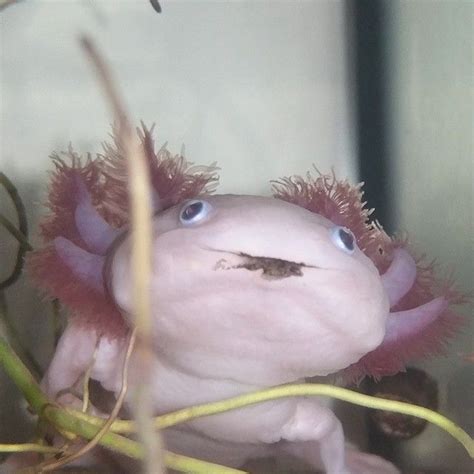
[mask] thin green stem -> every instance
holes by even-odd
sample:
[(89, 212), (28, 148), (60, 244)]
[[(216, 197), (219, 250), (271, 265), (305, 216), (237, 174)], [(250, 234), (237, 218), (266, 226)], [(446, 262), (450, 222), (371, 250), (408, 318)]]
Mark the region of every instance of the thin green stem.
[(217, 474), (249, 474), (244, 471), (198, 460), (193, 458), (186, 457), (165, 451), (165, 463), (169, 468), (177, 470), (181, 472), (201, 474), (210, 474), (208, 473)]
[(440, 414), (429, 409), (407, 403), (379, 398), (355, 392), (348, 389), (322, 384), (297, 384), (278, 387), (210, 404), (193, 407), (162, 416), (158, 419), (156, 425), (162, 428), (176, 424), (196, 417), (200, 417), (235, 409), (249, 405), (287, 397), (306, 396), (326, 396), (369, 408), (399, 413), (424, 419), (449, 433), (463, 445), (473, 459), (474, 457), (474, 441), (468, 434), (452, 421)]
[(15, 283), (19, 278), (23, 270), (25, 253), (33, 248), (28, 241), (28, 226), (25, 208), (23, 203), (15, 186), (4, 173), (0, 173), (0, 184), (5, 190), (13, 204), (17, 215), (18, 224), (18, 228), (7, 218), (0, 213), (0, 223), (19, 243), (14, 267), (8, 277), (0, 282), (0, 316), (8, 333), (10, 339), (37, 375), (41, 375), (42, 371), (40, 366), (30, 351), (21, 344), (20, 338), (14, 325), (8, 317), (6, 298), (3, 291)]
[(0, 214), (0, 224), (17, 240), (20, 244), (25, 246), (29, 250), (34, 249), (28, 241), (26, 236), (19, 230), (17, 228), (11, 221), (2, 214)]
[[(76, 416), (68, 410), (58, 407), (51, 403), (41, 390), (38, 384), (26, 367), (18, 357), (5, 339), (0, 336), (0, 364), (20, 390), (30, 406), (36, 413), (54, 425), (57, 429), (74, 433), (89, 440), (94, 438), (100, 429), (98, 426)], [(243, 474), (241, 471), (166, 452), (165, 457), (166, 465), (170, 468), (185, 472), (227, 474)], [(100, 444), (112, 450), (136, 459), (143, 459), (144, 451), (141, 444), (117, 434), (108, 431), (100, 440)], [(6, 450), (11, 451), (7, 446)]]
[(42, 369), (40, 365), (36, 360), (34, 356), (29, 349), (23, 346), (19, 335), (14, 325), (8, 316), (8, 306), (6, 296), (4, 292), (0, 290), (0, 321), (3, 322), (8, 339), (13, 345), (15, 349), (19, 353), (21, 357), (33, 371), (36, 376), (41, 377), (42, 375)]
[[(474, 440), (463, 430), (457, 425), (442, 415), (426, 408), (407, 403), (384, 399), (358, 393), (344, 388), (321, 384), (312, 384), (308, 383), (282, 386), (248, 394), (217, 402), (190, 407), (164, 415), (155, 418), (155, 427), (161, 429), (185, 422), (195, 418), (217, 414), (255, 404), (282, 398), (308, 396), (326, 396), (369, 408), (389, 411), (422, 418), (438, 426), (450, 434), (464, 446), (471, 457), (474, 457)], [(130, 433), (135, 431), (136, 427), (133, 421), (118, 420), (112, 425), (111, 430), (118, 433)], [(102, 419), (79, 413), (78, 415), (97, 425), (102, 425), (104, 421)]]
[(27, 241), (25, 235), (15, 228), (13, 224), (4, 216), (0, 213), (0, 224), (4, 226), (19, 242), (15, 264), (10, 274), (7, 278), (0, 282), (0, 291), (9, 287), (17, 281), (21, 275), (23, 269), (24, 263), (24, 259), (26, 252), (32, 249), (31, 245)]
[[(99, 427), (70, 414), (62, 408), (51, 406), (47, 406), (43, 412), (43, 416), (59, 428), (79, 435), (89, 440), (94, 438), (98, 434)], [(232, 474), (243, 474), (244, 471), (229, 468), (168, 452), (165, 452), (165, 463), (170, 469), (174, 469), (183, 472), (201, 473)], [(123, 454), (135, 459), (143, 459), (144, 455), (144, 451), (143, 446), (139, 443), (112, 432), (108, 432), (100, 438), (100, 445), (108, 448), (113, 451)]]
[(37, 413), (41, 413), (42, 410), (49, 402), (47, 398), (42, 392), (38, 384), (32, 375), (4, 338), (0, 336), (0, 364), (4, 369), (8, 376), (10, 377), (20, 390), (30, 406)]
[(2, 185), (6, 191), (13, 203), (18, 217), (19, 225), (19, 229), (22, 234), (26, 236), (28, 235), (28, 225), (27, 221), (25, 208), (23, 203), (15, 186), (9, 178), (2, 172), (0, 172), (0, 185)]
[(4, 216), (0, 214), (0, 223), (18, 240), (19, 244), (15, 265), (10, 275), (5, 280), (0, 283), (0, 290), (1, 290), (10, 286), (20, 277), (23, 267), (24, 261), (24, 257), (27, 251), (32, 249), (32, 248), (28, 241), (28, 225), (25, 208), (23, 203), (16, 188), (6, 175), (4, 173), (0, 173), (0, 185), (2, 185), (14, 205), (18, 221), (18, 229)]
[(61, 449), (55, 447), (44, 445), (32, 443), (22, 443), (20, 444), (0, 444), (0, 452), (5, 453), (33, 452), (42, 453), (49, 454), (47, 453), (56, 454), (63, 452)]

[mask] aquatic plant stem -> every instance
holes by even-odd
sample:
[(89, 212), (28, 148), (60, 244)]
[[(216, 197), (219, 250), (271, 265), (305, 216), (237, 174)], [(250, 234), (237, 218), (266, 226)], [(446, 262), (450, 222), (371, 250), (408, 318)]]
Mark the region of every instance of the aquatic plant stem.
[[(93, 439), (98, 433), (98, 426), (78, 417), (69, 410), (60, 407), (49, 401), (34, 378), (4, 338), (0, 336), (0, 365), (20, 390), (30, 406), (39, 416), (45, 419), (58, 429), (67, 431), (78, 435), (86, 439)], [(245, 471), (233, 469), (171, 453), (165, 452), (164, 459), (166, 464), (169, 468), (185, 472), (227, 474), (241, 474)], [(100, 440), (99, 444), (112, 450), (136, 459), (143, 459), (144, 451), (140, 443), (108, 431)], [(7, 452), (18, 451), (36, 451), (37, 445), (28, 443), (24, 445), (0, 445), (0, 453), (3, 446)]]
[(58, 454), (62, 452), (62, 449), (46, 445), (39, 444), (33, 443), (22, 443), (20, 444), (0, 444), (0, 453), (11, 453), (30, 452), (34, 452), (48, 454)]
[(20, 336), (15, 326), (8, 316), (8, 306), (6, 296), (4, 291), (0, 290), (0, 334), (3, 332), (14, 347), (16, 351), (27, 364), (36, 376), (41, 377), (43, 372), (41, 367), (30, 350), (22, 344)]
[(287, 397), (306, 396), (326, 396), (369, 408), (389, 411), (422, 418), (446, 431), (464, 446), (471, 458), (474, 458), (474, 441), (468, 434), (452, 421), (440, 414), (432, 410), (407, 403), (380, 398), (358, 393), (348, 389), (322, 384), (297, 384), (273, 388), (210, 404), (193, 407), (165, 415), (156, 420), (156, 425), (163, 428), (194, 418), (244, 407), (248, 405)]
[(0, 224), (17, 240), (20, 244), (25, 246), (28, 250), (32, 250), (33, 248), (27, 240), (26, 236), (18, 230), (12, 222), (2, 214), (0, 214)]
[[(155, 418), (155, 427), (160, 428), (169, 427), (199, 417), (212, 415), (254, 404), (276, 399), (299, 396), (327, 396), (369, 408), (385, 410), (423, 418), (448, 432), (464, 446), (471, 457), (474, 458), (474, 440), (457, 425), (445, 417), (429, 409), (401, 402), (374, 397), (354, 392), (350, 390), (323, 384), (299, 384), (277, 387), (221, 401), (187, 408)], [(61, 429), (69, 431), (91, 440), (106, 420), (69, 409), (59, 408), (50, 403), (31, 374), (11, 348), (4, 338), (0, 337), (0, 364), (22, 392), (32, 409)], [(116, 434), (136, 431), (136, 423), (129, 421), (115, 421), (108, 432), (100, 440), (101, 445), (135, 458), (142, 458), (143, 450), (140, 444)], [(168, 466), (177, 459), (176, 455), (164, 456)], [(232, 471), (206, 471), (209, 472), (240, 472), (232, 469)], [(180, 458), (179, 463), (184, 462), (185, 458)], [(200, 461), (192, 460), (193, 464)]]
[[(101, 439), (108, 431), (113, 422), (117, 419), (120, 410), (123, 404), (128, 388), (128, 370), (130, 357), (134, 347), (136, 338), (136, 328), (130, 335), (125, 359), (122, 371), (122, 386), (113, 409), (105, 423), (100, 428), (92, 439), (84, 446), (73, 453), (58, 460), (48, 464), (43, 467), (43, 471), (52, 471), (74, 460), (79, 458), (99, 444)], [(89, 374), (94, 363), (97, 346), (96, 347), (92, 363), (88, 370)], [(83, 412), (85, 412), (86, 404), (83, 404)], [(88, 379), (87, 372), (84, 378)], [(88, 401), (88, 396), (84, 399)]]
[(7, 374), (13, 381), (20, 390), (30, 406), (36, 413), (40, 413), (50, 402), (40, 389), (39, 385), (29, 371), (4, 338), (0, 336), (0, 366), (2, 366)]
[(17, 216), (18, 224), (18, 228), (13, 224), (4, 216), (0, 214), (0, 224), (6, 228), (17, 240), (19, 244), (14, 268), (9, 276), (5, 280), (0, 283), (0, 290), (7, 288), (17, 281), (21, 274), (23, 268), (24, 258), (27, 251), (32, 250), (32, 248), (28, 241), (28, 225), (25, 207), (16, 188), (10, 180), (4, 173), (0, 172), (0, 184), (5, 190), (12, 202)]
[(2, 172), (0, 172), (0, 184), (6, 192), (14, 207), (17, 217), (18, 227), (14, 224), (5, 216), (0, 213), (0, 225), (6, 229), (18, 242), (18, 248), (14, 266), (10, 274), (4, 280), (0, 282), (0, 318), (5, 327), (9, 339), (36, 374), (40, 376), (42, 373), (41, 367), (32, 354), (27, 348), (22, 345), (21, 340), (15, 326), (10, 320), (8, 316), (7, 300), (4, 291), (15, 283), (20, 277), (22, 273), (24, 265), (24, 259), (26, 252), (33, 249), (28, 240), (28, 224), (26, 214), (25, 207), (17, 189), (8, 177)]
[[(407, 403), (380, 398), (358, 393), (348, 389), (324, 384), (314, 384), (308, 383), (282, 386), (268, 389), (244, 395), (221, 401), (186, 408), (164, 415), (155, 418), (155, 427), (161, 429), (185, 422), (198, 417), (213, 415), (259, 403), (283, 398), (307, 396), (325, 396), (368, 408), (389, 411), (417, 417), (436, 425), (450, 434), (465, 447), (470, 456), (474, 459), (474, 440), (461, 428), (449, 419), (438, 413), (429, 409)], [(111, 431), (118, 433), (130, 433), (137, 430), (133, 421), (120, 420), (111, 425)], [(104, 422), (100, 418), (84, 415), (84, 419), (99, 425)]]

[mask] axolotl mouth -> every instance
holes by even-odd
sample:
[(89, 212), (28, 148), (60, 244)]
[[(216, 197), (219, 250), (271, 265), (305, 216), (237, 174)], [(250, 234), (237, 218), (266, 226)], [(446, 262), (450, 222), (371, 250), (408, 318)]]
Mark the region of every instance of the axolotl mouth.
[(214, 268), (216, 270), (244, 269), (251, 271), (255, 271), (262, 270), (261, 278), (271, 280), (282, 279), (294, 276), (303, 276), (303, 268), (315, 268), (314, 266), (308, 265), (302, 262), (295, 262), (277, 258), (269, 257), (254, 256), (241, 252), (225, 252), (236, 256), (241, 257), (241, 262), (236, 264), (230, 262), (224, 258), (218, 260)]

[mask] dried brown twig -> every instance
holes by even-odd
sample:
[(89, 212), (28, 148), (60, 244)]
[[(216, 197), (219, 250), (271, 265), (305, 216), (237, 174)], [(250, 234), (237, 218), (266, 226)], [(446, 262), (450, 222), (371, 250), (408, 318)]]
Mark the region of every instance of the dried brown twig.
[(164, 472), (163, 447), (160, 435), (155, 431), (152, 420), (153, 413), (147, 377), (152, 358), (151, 339), (151, 307), (148, 283), (151, 272), (151, 240), (152, 230), (151, 226), (152, 216), (150, 182), (146, 159), (141, 143), (132, 128), (127, 113), (107, 65), (90, 39), (82, 37), (81, 45), (91, 61), (95, 69), (118, 126), (118, 134), (120, 145), (125, 151), (129, 175), (129, 193), (131, 205), (131, 228), (133, 296), (136, 336), (139, 342), (135, 356), (139, 358), (145, 375), (135, 388), (133, 408), (140, 428), (139, 433), (145, 449), (144, 471), (153, 474)]

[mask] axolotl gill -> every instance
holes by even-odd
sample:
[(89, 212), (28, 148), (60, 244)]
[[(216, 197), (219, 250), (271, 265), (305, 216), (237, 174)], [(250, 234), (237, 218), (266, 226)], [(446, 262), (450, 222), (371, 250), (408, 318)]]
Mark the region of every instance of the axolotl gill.
[[(155, 151), (151, 131), (144, 128), (139, 132), (148, 160), (156, 212), (153, 218), (152, 275), (149, 283), (152, 306), (153, 365), (148, 375), (156, 415), (273, 386), (331, 374), (348, 381), (368, 375), (378, 377), (403, 370), (407, 361), (437, 351), (456, 326), (457, 318), (450, 309), (458, 296), (451, 286), (436, 279), (432, 269), (413, 256), (405, 240), (390, 238), (378, 224), (371, 222), (359, 188), (329, 176), (285, 178), (274, 184), (274, 197), (211, 195), (216, 183), (216, 168), (190, 165), (182, 156), (172, 156), (165, 148)], [(45, 245), (31, 254), (28, 265), (34, 280), (49, 296), (58, 298), (70, 310), (71, 316), (41, 386), (53, 399), (73, 387), (92, 363), (91, 378), (116, 395), (122, 387), (122, 367), (132, 324), (131, 253), (128, 223), (127, 171), (123, 152), (117, 139), (93, 159), (82, 160), (72, 151), (54, 157), (56, 168), (49, 191), (49, 214), (41, 224)], [(316, 398), (287, 398), (203, 418), (162, 431), (169, 450), (236, 467), (250, 459), (284, 452), (301, 458), (314, 468), (333, 474), (354, 473), (398, 473), (392, 463), (346, 446), (342, 426), (330, 408)], [(139, 360), (131, 355), (129, 385), (139, 381), (142, 373)]]

